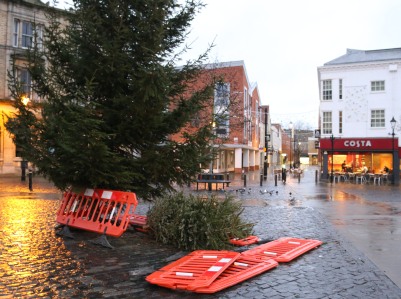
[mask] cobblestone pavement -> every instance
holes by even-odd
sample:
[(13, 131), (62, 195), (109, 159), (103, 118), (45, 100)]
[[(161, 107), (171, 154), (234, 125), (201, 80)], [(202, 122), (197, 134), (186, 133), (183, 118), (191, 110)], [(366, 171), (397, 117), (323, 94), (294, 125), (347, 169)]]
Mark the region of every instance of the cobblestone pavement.
[[(264, 183), (265, 187), (259, 187), (257, 178), (249, 180), (247, 190), (244, 194), (234, 191), (242, 186), (243, 182), (239, 180), (234, 181), (230, 189), (244, 204), (244, 218), (255, 223), (254, 233), (263, 239), (277, 239), (283, 237), (309, 238), (323, 241), (323, 245), (301, 256), (287, 264), (281, 264), (276, 268), (244, 282), (212, 295), (204, 295), (166, 289), (147, 283), (144, 278), (149, 274), (185, 254), (174, 248), (157, 244), (146, 235), (138, 232), (128, 231), (119, 238), (108, 238), (115, 248), (109, 249), (94, 245), (87, 241), (97, 236), (89, 232), (73, 231), (75, 239), (64, 239), (55, 234), (55, 214), (60, 203), (60, 194), (42, 178), (34, 178), (34, 192), (27, 192), (24, 185), (18, 179), (0, 176), (0, 299), (19, 298), (284, 298), (401, 298), (401, 291), (387, 276), (359, 251), (337, 233), (324, 216), (317, 211), (302, 204), (302, 196), (294, 191), (294, 185), (279, 183), (277, 188), (272, 180)], [(149, 207), (141, 202), (136, 212), (144, 215)], [(273, 194), (261, 194), (259, 190), (265, 188)]]

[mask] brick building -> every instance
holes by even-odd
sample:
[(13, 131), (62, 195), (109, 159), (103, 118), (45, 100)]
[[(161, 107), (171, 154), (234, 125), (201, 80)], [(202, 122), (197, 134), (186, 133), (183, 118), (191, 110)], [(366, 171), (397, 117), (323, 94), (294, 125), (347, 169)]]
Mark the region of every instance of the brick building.
[[(207, 114), (200, 117), (203, 121), (214, 122), (213, 117), (220, 111), (225, 114), (224, 121), (216, 124), (217, 140), (214, 146), (218, 148), (218, 153), (213, 163), (213, 166), (203, 165), (204, 171), (223, 172), (233, 172), (238, 173), (257, 170), (264, 166), (265, 160), (268, 164), (270, 158), (264, 150), (265, 146), (265, 131), (270, 132), (270, 118), (268, 112), (268, 106), (261, 106), (261, 101), (257, 83), (250, 83), (246, 70), (245, 65), (243, 61), (232, 61), (222, 63), (205, 65), (205, 69), (197, 81), (198, 88), (212, 78), (224, 78), (216, 84), (213, 101), (209, 111), (203, 112)], [(178, 140), (179, 136), (174, 136), (174, 140)]]

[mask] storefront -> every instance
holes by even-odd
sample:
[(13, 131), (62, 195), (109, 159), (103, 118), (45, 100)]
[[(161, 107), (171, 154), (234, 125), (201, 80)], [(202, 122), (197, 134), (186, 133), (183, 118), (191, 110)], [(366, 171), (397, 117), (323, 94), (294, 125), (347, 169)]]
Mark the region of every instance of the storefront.
[(366, 138), (337, 138), (324, 138), (320, 139), (320, 146), (322, 161), (322, 178), (328, 178), (331, 172), (359, 172), (380, 173), (388, 171), (392, 175), (394, 175), (394, 183), (398, 185), (399, 181), (400, 166), (399, 163), (399, 155), (398, 138)]

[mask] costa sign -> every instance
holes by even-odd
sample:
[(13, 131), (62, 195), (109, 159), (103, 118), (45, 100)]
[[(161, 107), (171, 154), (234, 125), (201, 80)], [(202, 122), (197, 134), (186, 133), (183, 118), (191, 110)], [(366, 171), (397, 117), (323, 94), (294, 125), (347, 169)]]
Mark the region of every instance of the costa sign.
[[(333, 138), (333, 140), (330, 138), (320, 138), (320, 149), (324, 151), (333, 149), (337, 151), (391, 151), (393, 147), (393, 142), (392, 138)], [(394, 141), (395, 148), (398, 149), (398, 138), (395, 138)]]
[(344, 146), (347, 147), (355, 147), (359, 148), (360, 147), (371, 147), (372, 145), (370, 140), (345, 140), (344, 142)]

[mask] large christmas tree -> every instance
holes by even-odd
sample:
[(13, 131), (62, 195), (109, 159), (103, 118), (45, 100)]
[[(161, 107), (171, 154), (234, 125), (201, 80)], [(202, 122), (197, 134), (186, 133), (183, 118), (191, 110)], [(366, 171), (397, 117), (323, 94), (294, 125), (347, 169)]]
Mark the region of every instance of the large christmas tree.
[(27, 54), (34, 90), (43, 101), (25, 106), (18, 99), (22, 97), (21, 85), (14, 71), (10, 72), (10, 89), (15, 99), (16, 114), (8, 119), (7, 128), (14, 136), (14, 141), (21, 150), (23, 157), (37, 166), (40, 172), (50, 179), (61, 189), (71, 187), (93, 187), (126, 190), (130, 190), (143, 197), (151, 197), (171, 188), (175, 184), (187, 184), (200, 170), (200, 164), (209, 162), (211, 157), (209, 147), (213, 129), (208, 123), (183, 136), (183, 142), (178, 143), (171, 140), (170, 135), (180, 133), (210, 101), (214, 84), (207, 84), (195, 92), (190, 88), (200, 73), (207, 53), (190, 62), (181, 63), (179, 53), (186, 50), (185, 41), (190, 23), (203, 4), (196, 1), (154, 0), (75, 0), (73, 9), (62, 16), (68, 23), (59, 22), (61, 16), (54, 10), (49, 11), (50, 26), (46, 30), (44, 47), (33, 47)]

